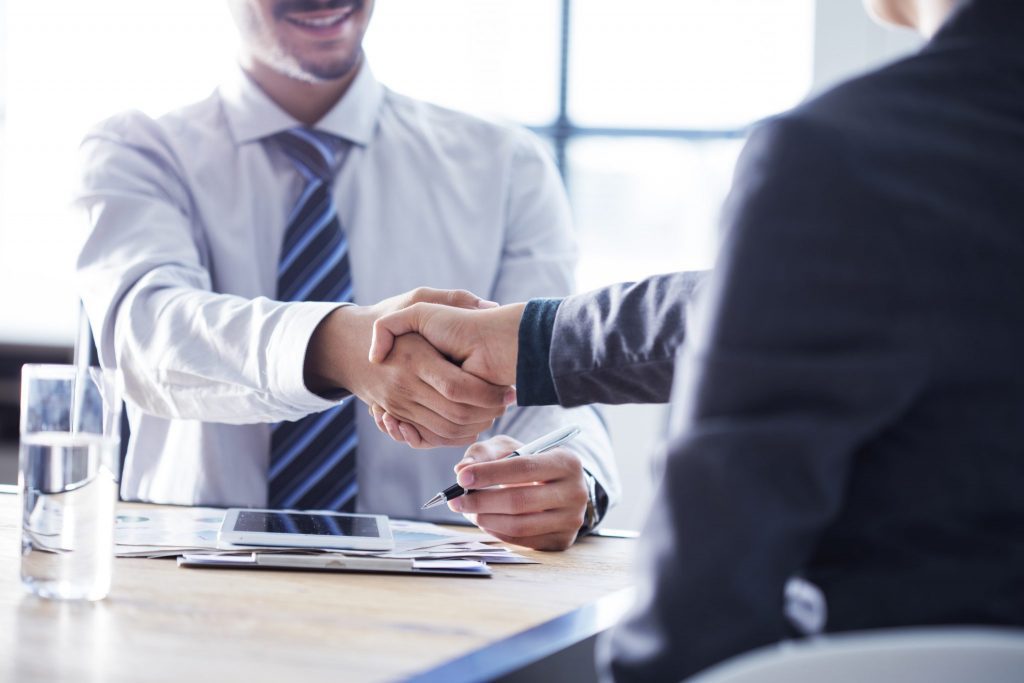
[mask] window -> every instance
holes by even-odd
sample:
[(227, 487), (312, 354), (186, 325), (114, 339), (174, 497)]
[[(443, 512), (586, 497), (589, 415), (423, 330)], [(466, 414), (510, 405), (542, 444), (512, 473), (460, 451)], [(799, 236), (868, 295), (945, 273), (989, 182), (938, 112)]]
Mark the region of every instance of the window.
[[(753, 120), (797, 103), (811, 82), (813, 0), (634, 0), (627, 2), (604, 0), (379, 0), (366, 45), (371, 65), (382, 82), (409, 95), (529, 126), (548, 143), (566, 178), (583, 249), (578, 281), (586, 288), (661, 271), (710, 266), (715, 252), (715, 222), (745, 130)], [(0, 32), (6, 24), (6, 80), (0, 68), (0, 126), (6, 134), (0, 154), (5, 176), (0, 212), (0, 342), (67, 346), (73, 338), (77, 304), (71, 276), (82, 230), (66, 203), (75, 189), (78, 143), (92, 124), (121, 110), (134, 107), (155, 115), (207, 95), (233, 66), (238, 41), (224, 2), (197, 0), (156, 3), (133, 0), (0, 0)]]
[(512, 4), (499, 0), (379, 0), (366, 50), (379, 78), (401, 92), (446, 105), (528, 124), (548, 141), (567, 182), (583, 252), (577, 280), (583, 289), (669, 270), (707, 268), (714, 262), (717, 218), (747, 126), (756, 120), (795, 105), (809, 89), (812, 77), (814, 0), (717, 0), (711, 3), (694, 0), (529, 0)]
[(77, 145), (93, 124), (120, 111), (134, 107), (155, 115), (208, 95), (231, 65), (238, 41), (224, 2), (205, 0), (176, 0), (167, 4), (134, 0), (6, 0), (7, 39), (3, 44), (8, 65), (6, 83), (6, 140), (1, 161), (5, 172), (0, 212), (0, 343), (70, 347), (74, 338), (78, 304), (73, 285), (74, 262), (85, 230), (68, 206), (77, 181)]

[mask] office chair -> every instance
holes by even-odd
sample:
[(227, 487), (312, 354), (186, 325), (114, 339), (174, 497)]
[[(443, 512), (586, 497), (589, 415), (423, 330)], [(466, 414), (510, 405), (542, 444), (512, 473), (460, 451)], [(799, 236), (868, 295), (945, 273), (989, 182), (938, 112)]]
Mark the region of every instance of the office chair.
[[(98, 351), (88, 318), (83, 305), (79, 304), (78, 325), (74, 351), (74, 366), (79, 367), (84, 366), (99, 367)], [(126, 407), (122, 402), (121, 419), (121, 433), (119, 467), (117, 474), (117, 480), (120, 484), (121, 474), (124, 469), (130, 432), (126, 409)]]
[(1024, 681), (1024, 629), (987, 627), (920, 627), (856, 632), (818, 637), (766, 647), (726, 661), (690, 679), (686, 683), (897, 683), (1011, 683)]

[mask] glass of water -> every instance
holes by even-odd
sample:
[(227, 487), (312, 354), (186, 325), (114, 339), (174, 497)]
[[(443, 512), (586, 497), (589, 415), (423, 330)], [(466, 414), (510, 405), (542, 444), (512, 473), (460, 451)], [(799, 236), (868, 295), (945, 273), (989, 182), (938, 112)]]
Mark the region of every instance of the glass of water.
[(116, 371), (66, 365), (25, 365), (22, 370), (19, 485), (23, 503), (21, 579), (26, 588), (46, 598), (99, 600), (106, 596), (110, 589), (113, 560), (113, 528), (119, 476), (121, 384)]

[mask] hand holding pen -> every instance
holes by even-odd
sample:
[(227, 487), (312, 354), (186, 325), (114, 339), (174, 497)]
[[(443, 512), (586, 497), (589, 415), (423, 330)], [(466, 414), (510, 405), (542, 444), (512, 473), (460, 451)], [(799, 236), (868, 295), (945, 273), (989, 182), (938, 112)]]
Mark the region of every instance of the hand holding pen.
[[(468, 449), (464, 460), (456, 466), (459, 488), (449, 487), (450, 509), (465, 514), (468, 520), (503, 541), (540, 549), (564, 549), (572, 544), (583, 521), (589, 498), (581, 459), (571, 450), (559, 447), (578, 433), (575, 427), (568, 427), (525, 445), (506, 436), (500, 436), (475, 444)], [(460, 490), (473, 490), (471, 495), (454, 496)], [(444, 502), (446, 498), (443, 492), (434, 498)]]
[[(507, 459), (527, 455), (539, 454), (555, 448), (571, 440), (580, 433), (580, 428), (575, 425), (568, 425), (546, 434), (531, 442), (517, 447), (503, 459)], [(473, 492), (473, 490), (465, 488), (458, 482), (437, 494), (423, 505), (421, 509), (428, 509), (435, 506)], [(460, 477), (462, 483), (469, 486), (474, 484), (472, 472)]]

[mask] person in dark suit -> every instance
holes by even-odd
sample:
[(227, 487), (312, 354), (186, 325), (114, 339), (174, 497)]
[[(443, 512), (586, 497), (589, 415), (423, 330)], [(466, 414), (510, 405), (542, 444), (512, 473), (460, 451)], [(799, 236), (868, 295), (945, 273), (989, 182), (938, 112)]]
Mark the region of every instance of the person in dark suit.
[[(617, 681), (679, 680), (737, 653), (807, 633), (932, 624), (1024, 625), (1024, 37), (1024, 4), (1014, 0), (875, 0), (877, 13), (936, 33), (920, 53), (829, 92), (757, 128), (742, 155), (724, 218), (724, 239), (715, 271), (699, 287), (696, 309), (687, 322), (686, 308), (700, 277), (678, 273), (579, 296), (467, 313), (422, 304), (377, 321), (375, 354), (382, 358), (393, 335), (416, 329), (467, 369), (497, 384), (517, 383), (520, 403), (664, 401), (675, 373), (668, 450), (661, 484), (642, 543), (644, 575), (635, 608), (610, 638), (609, 668)], [(460, 482), (487, 486), (486, 467), (516, 467), (513, 461), (461, 465)]]

